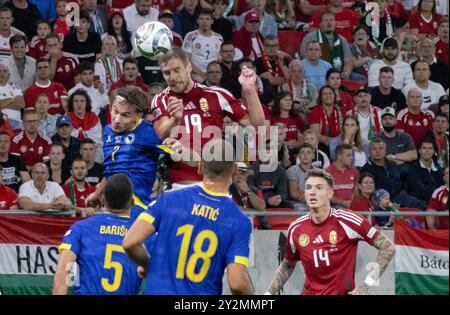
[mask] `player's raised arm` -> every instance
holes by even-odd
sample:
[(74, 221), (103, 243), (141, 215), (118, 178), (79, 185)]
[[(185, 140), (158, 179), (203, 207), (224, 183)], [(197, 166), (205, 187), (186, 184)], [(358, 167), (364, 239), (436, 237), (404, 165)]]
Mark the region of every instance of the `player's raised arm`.
[(55, 274), (54, 279), (52, 294), (55, 295), (66, 295), (68, 290), (68, 285), (67, 281), (70, 269), (70, 264), (75, 263), (76, 257), (74, 253), (67, 249), (63, 250), (60, 256)]
[(228, 265), (227, 270), (227, 279), (232, 295), (253, 295), (254, 293), (253, 289), (251, 285), (250, 280), (248, 276), (247, 268), (245, 265), (237, 263), (233, 263)]
[(252, 125), (256, 127), (259, 126), (263, 126), (265, 118), (264, 114), (255, 85), (256, 81), (256, 74), (254, 70), (244, 66), (241, 73), (239, 77), (239, 81), (242, 87), (242, 98), (244, 102), (248, 109), (248, 117), (247, 115), (238, 122), (244, 126)]
[(107, 182), (105, 178), (103, 178), (101, 182), (97, 185), (96, 191), (92, 193), (85, 199), (85, 203), (86, 207), (91, 207), (95, 209), (99, 207), (100, 205), (100, 198), (102, 194)]
[(277, 269), (271, 283), (268, 288), (266, 294), (268, 294), (272, 295), (276, 294), (281, 290), (292, 274), (295, 268), (297, 262), (295, 261), (290, 261), (285, 258)]
[(375, 262), (378, 268), (374, 268), (367, 276), (364, 283), (351, 292), (352, 295), (366, 295), (371, 293), (377, 283), (387, 267), (389, 263), (395, 254), (395, 245), (387, 237), (380, 233), (373, 243), (373, 246), (376, 247), (379, 251)]

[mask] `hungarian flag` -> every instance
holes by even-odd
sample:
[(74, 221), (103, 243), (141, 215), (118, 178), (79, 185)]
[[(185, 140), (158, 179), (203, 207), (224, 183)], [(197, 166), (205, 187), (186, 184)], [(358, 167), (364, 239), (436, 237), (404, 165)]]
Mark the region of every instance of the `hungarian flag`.
[(449, 230), (441, 230), (431, 231), (414, 228), (401, 220), (395, 220), (395, 243), (396, 247), (395, 264), (395, 290), (397, 295), (449, 295)]
[(35, 215), (0, 215), (0, 294), (6, 294), (10, 295), (19, 294), (35, 295), (38, 294), (51, 294), (53, 283), (53, 277), (56, 270), (57, 262), (59, 257), (58, 248), (62, 240), (64, 235), (69, 228), (78, 218), (66, 217), (47, 217)]

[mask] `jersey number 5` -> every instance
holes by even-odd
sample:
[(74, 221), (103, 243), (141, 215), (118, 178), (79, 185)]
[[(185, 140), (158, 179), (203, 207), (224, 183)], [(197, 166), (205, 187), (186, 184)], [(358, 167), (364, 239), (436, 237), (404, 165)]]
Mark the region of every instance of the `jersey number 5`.
[[(193, 225), (186, 224), (177, 229), (177, 236), (183, 235), (178, 261), (176, 273), (176, 279), (184, 279), (186, 277), (191, 281), (197, 283), (203, 281), (211, 265), (211, 258), (216, 252), (218, 243), (218, 239), (215, 233), (210, 230), (203, 230), (195, 238), (193, 247), (194, 253), (187, 259), (188, 252), (190, 247), (193, 229)], [(199, 259), (201, 259), (202, 263), (198, 273), (194, 272)], [(203, 252), (203, 247), (205, 240), (209, 241), (208, 247)], [(187, 267), (185, 266), (187, 261)]]
[(108, 292), (112, 292), (116, 291), (120, 287), (122, 276), (123, 271), (123, 267), (121, 263), (116, 261), (112, 261), (112, 253), (115, 252), (125, 253), (125, 252), (122, 246), (114, 244), (107, 244), (105, 253), (104, 266), (105, 269), (114, 269), (115, 273), (114, 274), (113, 282), (110, 283), (108, 278), (101, 278), (101, 284), (104, 290)]

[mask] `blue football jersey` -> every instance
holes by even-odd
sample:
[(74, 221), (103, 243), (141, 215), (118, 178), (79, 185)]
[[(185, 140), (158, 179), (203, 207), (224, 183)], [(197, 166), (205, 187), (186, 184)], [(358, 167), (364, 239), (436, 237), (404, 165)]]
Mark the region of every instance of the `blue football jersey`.
[(249, 247), (252, 230), (252, 226), (249, 219), (228, 195), (219, 195), (208, 191), (200, 185), (172, 192), (165, 192), (149, 205), (148, 209), (137, 218), (152, 223), (158, 234), (149, 265), (144, 294), (196, 294), (200, 295), (211, 294), (217, 295), (222, 293), (222, 280), (225, 268), (231, 263), (240, 263), (248, 266)]
[(76, 259), (78, 266), (79, 280), (74, 287), (74, 294), (78, 295), (87, 294), (92, 295), (107, 294), (132, 295), (137, 294), (142, 280), (138, 277), (137, 270), (137, 265), (128, 258), (122, 246), (122, 242), (127, 231), (131, 226), (133, 221), (130, 217), (120, 216), (109, 213), (103, 213), (74, 223), (64, 236), (63, 243), (59, 246), (60, 251), (65, 250), (70, 250), (76, 255)]
[(150, 122), (140, 120), (135, 128), (130, 131), (121, 133), (116, 133), (112, 131), (111, 124), (104, 129), (103, 139), (104, 163), (105, 168), (104, 175), (107, 179), (111, 176), (118, 173), (124, 173), (129, 176), (133, 184), (133, 188), (135, 203), (137, 207), (132, 207), (131, 217), (137, 216), (135, 212), (140, 206), (142, 212), (151, 201), (152, 188), (156, 177), (157, 165), (157, 161), (160, 153), (165, 153), (157, 147), (161, 142), (154, 130)]

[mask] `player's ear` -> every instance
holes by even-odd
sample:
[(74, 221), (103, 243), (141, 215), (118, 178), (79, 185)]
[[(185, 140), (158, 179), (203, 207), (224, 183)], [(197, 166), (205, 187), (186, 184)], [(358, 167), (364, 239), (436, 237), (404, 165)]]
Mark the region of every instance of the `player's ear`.
[(333, 196), (334, 194), (334, 189), (330, 187), (328, 193), (328, 198), (330, 201)]

